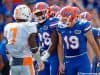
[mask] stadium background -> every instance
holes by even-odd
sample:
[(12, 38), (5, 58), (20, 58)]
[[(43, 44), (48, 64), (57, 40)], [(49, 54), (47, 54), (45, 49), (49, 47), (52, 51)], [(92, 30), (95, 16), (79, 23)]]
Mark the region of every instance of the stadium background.
[(100, 27), (99, 22), (100, 24), (99, 20), (100, 22), (100, 0), (0, 0), (0, 25), (4, 25), (3, 26), (8, 23), (14, 21), (13, 18), (13, 11), (16, 6), (17, 5), (22, 4), (26, 4), (30, 7), (32, 11), (34, 11), (34, 7), (35, 3), (39, 2), (43, 1), (41, 2), (46, 2), (50, 5), (55, 5), (55, 4), (61, 7), (65, 6), (66, 5), (72, 5), (77, 6), (83, 10), (81, 11), (86, 11), (90, 12), (91, 16), (92, 15), (94, 23), (93, 25), (97, 27)]

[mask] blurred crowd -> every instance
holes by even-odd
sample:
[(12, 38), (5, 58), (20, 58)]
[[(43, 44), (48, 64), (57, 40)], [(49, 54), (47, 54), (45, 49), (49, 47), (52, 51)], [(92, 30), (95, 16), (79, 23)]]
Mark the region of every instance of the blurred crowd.
[(26, 4), (30, 7), (32, 11), (34, 11), (34, 7), (35, 3), (42, 1), (42, 2), (46, 2), (50, 5), (55, 5), (55, 4), (61, 7), (65, 6), (66, 5), (70, 5), (77, 6), (83, 11), (87, 11), (92, 15), (93, 21), (93, 25), (96, 27), (100, 27), (99, 22), (100, 24), (99, 19), (100, 21), (100, 0), (0, 0), (0, 26), (4, 26), (6, 24), (10, 22), (13, 22), (14, 21), (13, 16), (13, 11), (16, 6), (20, 4)]

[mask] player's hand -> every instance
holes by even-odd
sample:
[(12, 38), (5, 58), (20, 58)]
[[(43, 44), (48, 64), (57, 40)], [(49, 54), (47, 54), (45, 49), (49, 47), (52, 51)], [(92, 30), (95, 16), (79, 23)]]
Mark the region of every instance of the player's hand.
[(44, 51), (42, 54), (41, 59), (42, 61), (46, 61), (50, 55), (51, 54), (47, 51)]
[(40, 71), (44, 69), (44, 67), (45, 67), (43, 62), (42, 62), (38, 64), (38, 71)]
[(65, 64), (61, 63), (59, 65), (59, 75), (64, 75), (64, 71), (65, 67), (64, 69), (64, 65)]

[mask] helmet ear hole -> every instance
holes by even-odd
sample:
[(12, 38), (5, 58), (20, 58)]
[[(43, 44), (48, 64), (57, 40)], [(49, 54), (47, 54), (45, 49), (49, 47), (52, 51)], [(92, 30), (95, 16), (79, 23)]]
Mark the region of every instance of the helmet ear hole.
[(35, 19), (33, 20), (39, 23), (41, 23), (45, 21), (46, 19), (45, 13), (42, 11), (36, 11), (32, 14), (35, 16), (33, 18)]
[(41, 12), (36, 12), (35, 14), (38, 18), (38, 16), (42, 16), (43, 14), (43, 12), (39, 11)]

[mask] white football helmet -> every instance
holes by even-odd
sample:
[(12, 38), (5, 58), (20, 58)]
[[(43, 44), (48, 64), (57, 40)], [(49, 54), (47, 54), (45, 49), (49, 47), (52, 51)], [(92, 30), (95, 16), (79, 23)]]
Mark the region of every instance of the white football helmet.
[(15, 8), (14, 13), (14, 15), (13, 16), (15, 20), (18, 19), (23, 19), (29, 21), (31, 21), (32, 17), (32, 14), (30, 8), (26, 5), (19, 5)]

